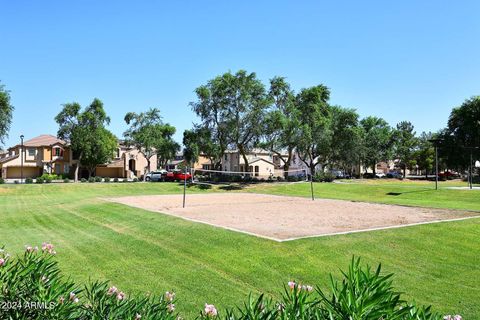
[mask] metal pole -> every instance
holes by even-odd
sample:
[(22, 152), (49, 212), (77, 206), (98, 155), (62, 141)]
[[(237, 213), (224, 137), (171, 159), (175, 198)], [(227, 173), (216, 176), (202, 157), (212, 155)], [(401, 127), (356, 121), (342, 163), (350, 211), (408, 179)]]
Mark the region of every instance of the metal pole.
[(187, 171), (187, 167), (185, 167), (184, 179), (184, 183), (183, 198), (183, 208), (185, 208), (186, 196), (186, 188), (187, 182), (186, 184), (187, 178), (186, 180)]
[(472, 189), (473, 179), (472, 165), (473, 157), (473, 151), (471, 151), (470, 156), (470, 180), (469, 178), (470, 185), (470, 189)]
[(312, 201), (315, 200), (314, 197), (313, 182), (313, 175), (311, 172), (310, 176), (311, 174), (310, 181), (311, 191), (311, 195)]
[(22, 135), (20, 136), (21, 140), (21, 150), (20, 154), (21, 160), (21, 180), (20, 182), (22, 185), (23, 181), (23, 165), (24, 151), (24, 147), (23, 142), (24, 136)]
[(435, 173), (435, 189), (438, 190), (438, 147), (436, 144), (435, 149), (435, 168), (436, 166)]

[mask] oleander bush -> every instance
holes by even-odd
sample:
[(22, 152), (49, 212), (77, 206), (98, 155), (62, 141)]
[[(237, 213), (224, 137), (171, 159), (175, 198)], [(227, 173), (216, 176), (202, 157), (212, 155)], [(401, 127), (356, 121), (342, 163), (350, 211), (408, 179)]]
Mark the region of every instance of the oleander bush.
[(25, 179), (25, 183), (28, 184), (32, 184), (33, 183), (33, 179), (29, 177)]
[(103, 178), (99, 176), (96, 176), (95, 178), (95, 182), (102, 182)]
[(80, 181), (82, 182), (80, 183), (86, 183), (87, 181), (87, 179), (83, 178), (82, 177)]
[(119, 180), (116, 176), (113, 180), (113, 182), (119, 182)]
[(110, 183), (111, 178), (109, 177), (105, 177), (104, 180), (104, 182), (108, 183), (109, 181)]
[(89, 183), (94, 183), (96, 181), (94, 177), (89, 177), (88, 180)]
[[(85, 285), (79, 285), (62, 275), (55, 260), (55, 250), (53, 244), (45, 243), (39, 248), (26, 245), (24, 254), (13, 257), (0, 248), (0, 319), (63, 319), (99, 319), (172, 320), (182, 318), (175, 312), (176, 302), (174, 291), (168, 291), (163, 295), (128, 295), (114, 286), (110, 286), (107, 282), (91, 282)], [(262, 294), (257, 297), (250, 295), (244, 303), (221, 312), (212, 304), (206, 303), (199, 312), (198, 319), (252, 320), (292, 320), (296, 319), (309, 320), (437, 320), (441, 319), (462, 320), (460, 315), (442, 317), (428, 307), (418, 306), (405, 302), (392, 286), (392, 274), (383, 274), (380, 266), (376, 269), (361, 265), (360, 260), (353, 258), (347, 271), (343, 272), (341, 280), (335, 280), (331, 275), (328, 291), (295, 281), (291, 281), (284, 287), (282, 297), (277, 301)]]
[(4, 184), (5, 183), (5, 179), (4, 178), (0, 178), (0, 184)]
[(36, 179), (36, 183), (39, 184), (43, 184), (45, 182), (43, 178), (41, 177), (37, 177)]
[(63, 181), (65, 183), (70, 183), (70, 179), (68, 178), (64, 178)]

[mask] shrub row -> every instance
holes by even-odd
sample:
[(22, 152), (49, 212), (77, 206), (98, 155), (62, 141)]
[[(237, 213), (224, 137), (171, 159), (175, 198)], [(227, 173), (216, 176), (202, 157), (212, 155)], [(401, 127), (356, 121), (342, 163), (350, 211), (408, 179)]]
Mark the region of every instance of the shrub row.
[[(103, 177), (96, 176), (95, 177), (91, 177), (87, 179), (86, 178), (82, 178), (80, 181), (83, 183), (90, 182), (88, 183), (103, 182), (101, 181), (108, 183), (112, 181), (112, 179), (109, 177), (101, 178)], [(113, 178), (113, 183), (114, 182), (128, 182), (130, 181), (126, 178), (121, 179), (117, 178)], [(132, 181), (133, 182), (137, 182), (139, 181), (138, 178), (134, 178)]]
[[(0, 319), (134, 319), (138, 320), (157, 319), (180, 319), (179, 315), (175, 312), (176, 306), (175, 292), (167, 292), (162, 296), (146, 295), (129, 296), (114, 286), (109, 286), (107, 282), (91, 282), (87, 285), (79, 286), (69, 279), (63, 277), (54, 258), (55, 252), (53, 245), (45, 242), (40, 249), (27, 245), (24, 254), (13, 258), (2, 249), (0, 253), (0, 300), (8, 307), (0, 308)], [(285, 287), (280, 300), (275, 301), (262, 294), (257, 297), (250, 295), (246, 301), (236, 307), (220, 311), (212, 304), (205, 304), (199, 314), (198, 319), (254, 320), (285, 320), (290, 319), (319, 320), (355, 319), (376, 320), (380, 319), (401, 320), (438, 320), (443, 318), (428, 307), (416, 306), (402, 300), (400, 295), (392, 288), (392, 274), (382, 274), (380, 265), (376, 270), (360, 265), (360, 259), (354, 259), (340, 281), (332, 278), (328, 291), (291, 280)], [(31, 302), (40, 303), (45, 307), (30, 308)], [(453, 317), (447, 316), (443, 319), (460, 320), (459, 315)]]

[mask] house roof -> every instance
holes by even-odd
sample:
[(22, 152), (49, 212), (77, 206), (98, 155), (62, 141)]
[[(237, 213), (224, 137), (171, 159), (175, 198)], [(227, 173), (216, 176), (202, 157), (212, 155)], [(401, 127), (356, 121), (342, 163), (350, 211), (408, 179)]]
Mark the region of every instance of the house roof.
[(24, 142), (24, 146), (29, 147), (50, 146), (56, 144), (61, 144), (65, 146), (66, 142), (52, 135), (44, 134), (28, 140)]
[(15, 155), (13, 155), (2, 158), (0, 158), (0, 163), (5, 163), (9, 161), (19, 157), (19, 155), (17, 154)]
[(118, 159), (120, 160), (114, 160), (109, 163), (105, 164), (99, 165), (99, 167), (118, 168), (123, 168), (124, 164), (124, 160), (122, 159)]
[(252, 164), (259, 161), (263, 161), (272, 165), (275, 166), (275, 164), (274, 163), (263, 158), (255, 158), (251, 160), (250, 159), (249, 164)]

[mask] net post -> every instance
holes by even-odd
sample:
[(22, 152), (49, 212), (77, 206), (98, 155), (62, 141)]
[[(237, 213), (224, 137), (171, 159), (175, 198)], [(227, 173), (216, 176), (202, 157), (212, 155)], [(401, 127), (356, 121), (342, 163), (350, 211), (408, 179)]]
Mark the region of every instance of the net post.
[(183, 199), (183, 208), (185, 208), (186, 196), (186, 188), (187, 182), (186, 184), (187, 178), (186, 179), (187, 173), (187, 168), (185, 165), (184, 178), (184, 182)]
[(313, 202), (315, 200), (314, 196), (313, 181), (313, 175), (314, 174), (310, 173), (310, 180), (311, 192), (311, 196)]

